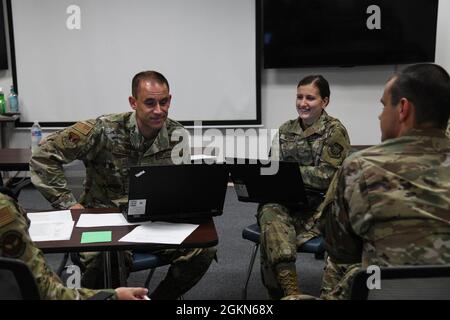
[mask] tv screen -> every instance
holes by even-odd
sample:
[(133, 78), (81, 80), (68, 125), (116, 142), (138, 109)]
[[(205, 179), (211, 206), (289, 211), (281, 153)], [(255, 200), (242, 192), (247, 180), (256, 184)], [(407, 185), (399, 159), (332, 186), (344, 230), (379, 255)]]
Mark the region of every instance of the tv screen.
[(6, 42), (5, 29), (5, 22), (3, 10), (3, 1), (0, 1), (0, 68), (1, 70), (8, 69), (7, 50)]
[(320, 66), (342, 66), (413, 63), (418, 62), (434, 62), (437, 22), (438, 0), (274, 0), (264, 0), (262, 8), (264, 55), (264, 68), (286, 68)]

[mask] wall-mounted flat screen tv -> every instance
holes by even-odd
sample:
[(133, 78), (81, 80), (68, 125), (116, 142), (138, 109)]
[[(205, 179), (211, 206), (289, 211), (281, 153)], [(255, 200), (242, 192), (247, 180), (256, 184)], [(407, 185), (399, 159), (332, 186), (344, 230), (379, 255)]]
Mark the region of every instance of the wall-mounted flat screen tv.
[(264, 55), (263, 53), (264, 68), (287, 68), (321, 66), (343, 66), (414, 63), (419, 62), (434, 62), (435, 54), (438, 4), (438, 0), (274, 0), (263, 0), (262, 12)]

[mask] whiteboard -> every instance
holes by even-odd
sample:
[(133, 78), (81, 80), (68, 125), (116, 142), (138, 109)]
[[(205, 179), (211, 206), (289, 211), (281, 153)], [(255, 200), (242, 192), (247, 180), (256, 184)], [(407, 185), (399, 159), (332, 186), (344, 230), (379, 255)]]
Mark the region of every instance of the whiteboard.
[[(259, 108), (259, 85), (256, 52), (256, 0), (38, 0), (13, 0), (11, 4), (14, 35), (16, 72), (15, 82), (18, 89), (21, 108), (21, 122), (34, 122), (61, 123), (93, 118), (105, 114), (130, 111), (128, 98), (131, 94), (131, 80), (136, 73), (145, 70), (156, 70), (165, 75), (169, 82), (172, 95), (172, 101), (168, 116), (179, 121), (203, 120), (205, 124), (259, 124), (261, 120)], [(79, 9), (79, 15), (75, 16), (73, 11), (66, 11), (74, 3)], [(72, 29), (78, 20), (80, 29)]]

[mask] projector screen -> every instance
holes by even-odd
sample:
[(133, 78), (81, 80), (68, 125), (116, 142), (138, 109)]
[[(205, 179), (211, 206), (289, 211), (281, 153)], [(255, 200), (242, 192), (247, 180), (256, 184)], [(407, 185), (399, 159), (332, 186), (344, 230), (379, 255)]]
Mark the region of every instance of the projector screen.
[(260, 124), (260, 74), (257, 47), (256, 0), (20, 0), (8, 1), (13, 30), (15, 73), (13, 69), (14, 81), (19, 93), (21, 118), (23, 124), (36, 121), (52, 126), (93, 118), (103, 114), (131, 111), (128, 101), (131, 91), (131, 79), (137, 73), (144, 70), (156, 70), (165, 75), (170, 85), (172, 100), (169, 117), (189, 125), (192, 121), (201, 120), (204, 125), (241, 125)]

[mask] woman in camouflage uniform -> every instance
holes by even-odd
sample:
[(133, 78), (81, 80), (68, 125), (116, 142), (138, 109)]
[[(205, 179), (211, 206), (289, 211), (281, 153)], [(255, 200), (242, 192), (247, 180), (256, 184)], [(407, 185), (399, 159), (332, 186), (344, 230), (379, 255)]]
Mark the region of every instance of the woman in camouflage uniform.
[[(322, 193), (326, 192), (334, 174), (345, 158), (350, 148), (349, 138), (346, 130), (340, 121), (328, 115), (324, 109), (328, 105), (330, 97), (329, 83), (320, 75), (310, 75), (300, 81), (297, 87), (296, 107), (299, 117), (288, 121), (279, 128), (279, 137), (275, 139), (272, 151), (274, 156), (278, 149), (280, 160), (298, 162), (304, 183), (308, 187), (315, 189)], [(310, 207), (301, 209), (274, 203), (262, 205), (258, 210), (258, 222), (261, 228), (261, 266), (262, 280), (268, 291), (271, 298), (294, 297), (300, 294), (295, 265), (297, 248), (309, 240), (319, 235), (315, 225), (318, 217), (313, 214), (322, 200), (320, 193), (315, 193), (308, 197)]]

